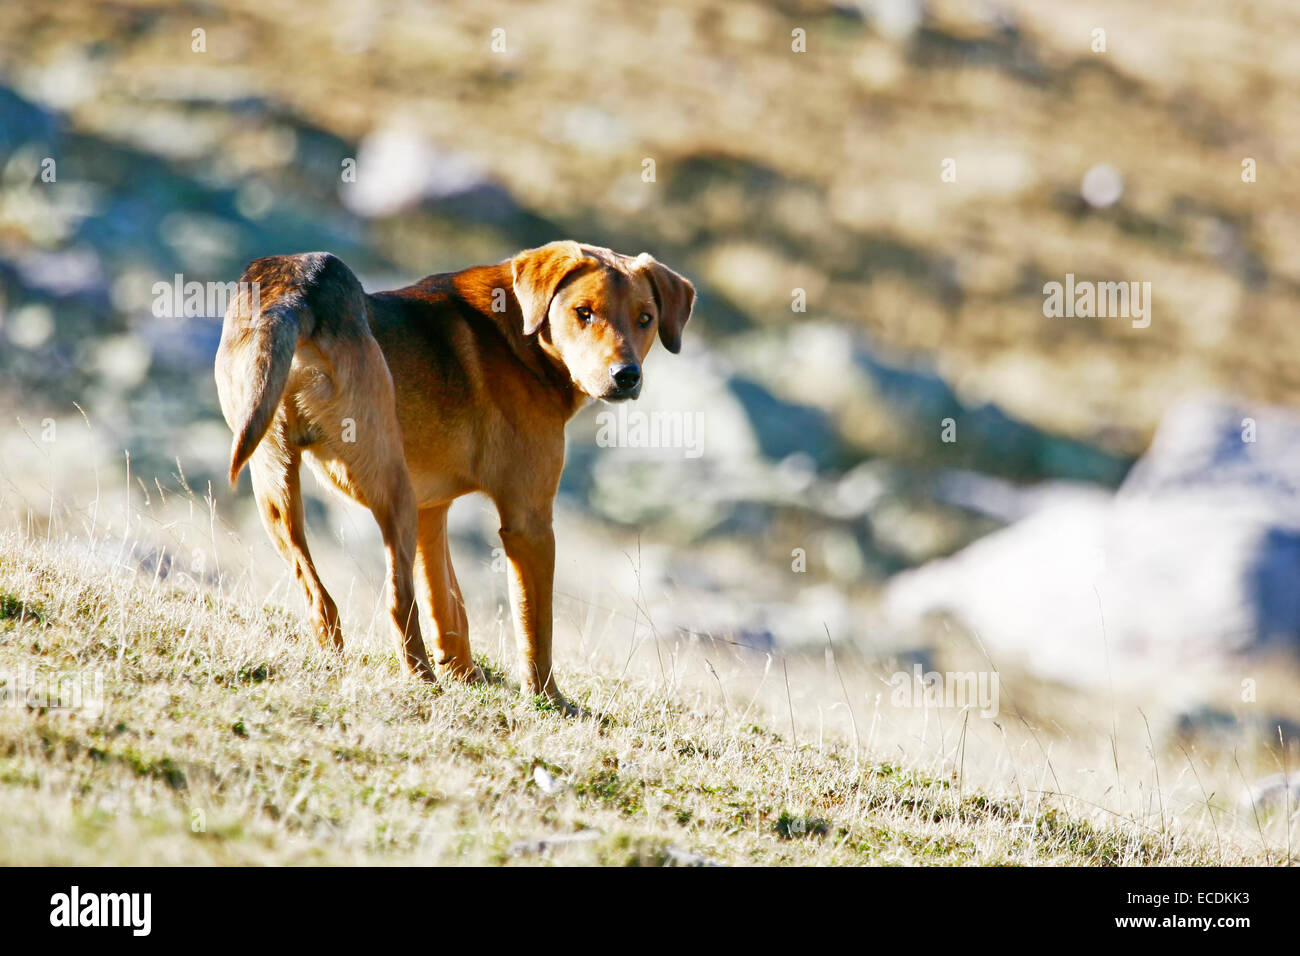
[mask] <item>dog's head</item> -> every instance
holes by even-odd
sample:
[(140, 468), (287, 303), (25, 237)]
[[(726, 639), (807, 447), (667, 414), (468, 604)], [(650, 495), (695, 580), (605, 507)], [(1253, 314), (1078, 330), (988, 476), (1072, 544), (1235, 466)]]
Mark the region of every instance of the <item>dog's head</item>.
[(642, 363), (657, 334), (669, 352), (679, 353), (683, 329), (691, 314), (695, 292), (690, 282), (645, 253), (632, 257), (570, 241), (560, 241), (519, 253), (512, 261), (513, 288), (523, 315), (525, 335), (539, 334), (543, 347), (566, 366), (574, 383), (588, 396), (613, 402), (637, 398), (642, 384)]

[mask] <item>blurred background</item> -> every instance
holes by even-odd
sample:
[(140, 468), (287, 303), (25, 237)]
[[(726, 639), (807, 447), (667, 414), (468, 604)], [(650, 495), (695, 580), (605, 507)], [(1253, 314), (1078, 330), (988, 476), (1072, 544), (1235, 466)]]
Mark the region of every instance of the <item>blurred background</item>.
[[(299, 609), (300, 599), (257, 524), (247, 480), (233, 493), (223, 479), (230, 444), (210, 375), (221, 315), (156, 314), (157, 282), (232, 282), (254, 256), (323, 249), (341, 256), (374, 292), (563, 237), (653, 255), (694, 280), (700, 295), (681, 356), (651, 353), (640, 411), (701, 417), (702, 451), (599, 446), (598, 405), (573, 420), (557, 522), (560, 642), (630, 648), (703, 640), (742, 674), (763, 674), (776, 653), (803, 663), (791, 694), (847, 700), (866, 728), (900, 668), (999, 670), (1003, 712), (1074, 745), (1080, 775), (1151, 715), (1155, 737), (1133, 747), (1138, 763), (1190, 749), (1210, 764), (1242, 760), (1222, 791), (1275, 799), (1300, 719), (1300, 323), (1300, 9), (1285, 0), (1064, 3), (1039, 0), (872, 0), (776, 3), (582, 0), (518, 3), (57, 0), (0, 5), (0, 486), (5, 523), (133, 559), (147, 574), (198, 580)], [(310, 488), (312, 546), (359, 639), (387, 647), (377, 602), (383, 556), (368, 514)], [(480, 648), (509, 661), (508, 615), (490, 507), (472, 498), (453, 508), (454, 554)], [(1069, 281), (1149, 283), (1148, 320), (1046, 316), (1044, 285)], [(884, 717), (902, 750), (948, 746), (950, 726), (933, 731), (927, 713)], [(831, 666), (858, 666), (844, 695)]]

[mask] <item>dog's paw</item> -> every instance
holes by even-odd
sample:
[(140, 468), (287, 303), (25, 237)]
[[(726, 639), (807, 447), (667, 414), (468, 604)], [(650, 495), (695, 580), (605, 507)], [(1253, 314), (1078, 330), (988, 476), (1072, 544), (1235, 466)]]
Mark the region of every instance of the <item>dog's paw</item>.
[(553, 686), (540, 690), (527, 687), (521, 688), (524, 694), (533, 698), (540, 706), (554, 711), (565, 717), (581, 717), (587, 715), (587, 711), (583, 708), (570, 702), (559, 690)]
[(413, 674), (419, 681), (429, 684), (437, 684), (438, 680), (435, 672), (433, 668), (426, 664), (415, 669)]
[(566, 717), (575, 718), (583, 716), (585, 712), (582, 708), (569, 701), (567, 698), (557, 692), (554, 697), (548, 697), (549, 702), (560, 714)]
[(440, 676), (471, 685), (486, 683), (486, 677), (482, 669), (476, 664), (472, 663), (468, 666), (452, 661), (437, 663), (437, 671)]

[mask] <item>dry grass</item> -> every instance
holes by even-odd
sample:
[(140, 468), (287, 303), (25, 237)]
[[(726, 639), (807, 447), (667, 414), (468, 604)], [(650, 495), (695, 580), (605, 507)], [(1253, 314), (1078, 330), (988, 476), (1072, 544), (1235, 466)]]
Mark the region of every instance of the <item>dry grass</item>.
[(1078, 812), (1032, 788), (972, 792), (959, 771), (892, 765), (884, 740), (861, 747), (795, 726), (797, 743), (764, 719), (789, 707), (791, 725), (809, 716), (777, 675), (749, 696), (708, 666), (723, 693), (710, 696), (679, 680), (677, 693), (611, 662), (586, 669), (565, 660), (566, 691), (600, 716), (566, 720), (498, 678), (485, 687), (419, 686), (399, 675), (395, 656), (357, 643), (340, 659), (324, 656), (301, 633), (296, 613), (244, 603), (192, 585), (177, 587), (66, 544), (51, 544), (8, 533), (0, 544), (0, 674), (49, 682), (55, 672), (104, 675), (104, 711), (66, 712), (21, 702), (0, 709), (0, 862), (29, 864), (536, 863), (664, 864), (708, 860), (726, 864), (1186, 864), (1266, 861), (1220, 823), (1217, 836), (1171, 804), (1161, 809), (1162, 826), (1108, 812)]

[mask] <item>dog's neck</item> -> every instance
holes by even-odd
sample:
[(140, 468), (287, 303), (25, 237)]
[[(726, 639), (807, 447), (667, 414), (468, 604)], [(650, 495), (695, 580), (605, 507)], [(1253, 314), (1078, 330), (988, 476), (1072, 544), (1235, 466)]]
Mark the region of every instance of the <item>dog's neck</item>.
[(521, 308), (514, 294), (510, 262), (484, 268), (490, 270), (489, 283), (492, 293), (499, 289), (504, 291), (507, 307), (505, 311), (494, 310), (490, 302), (485, 309), (481, 304), (478, 309), (495, 327), (516, 357), (557, 399), (566, 421), (582, 408), (589, 398), (573, 381), (567, 368), (549, 338), (549, 327), (544, 323), (541, 329), (531, 335), (525, 335), (523, 331), (524, 322)]

